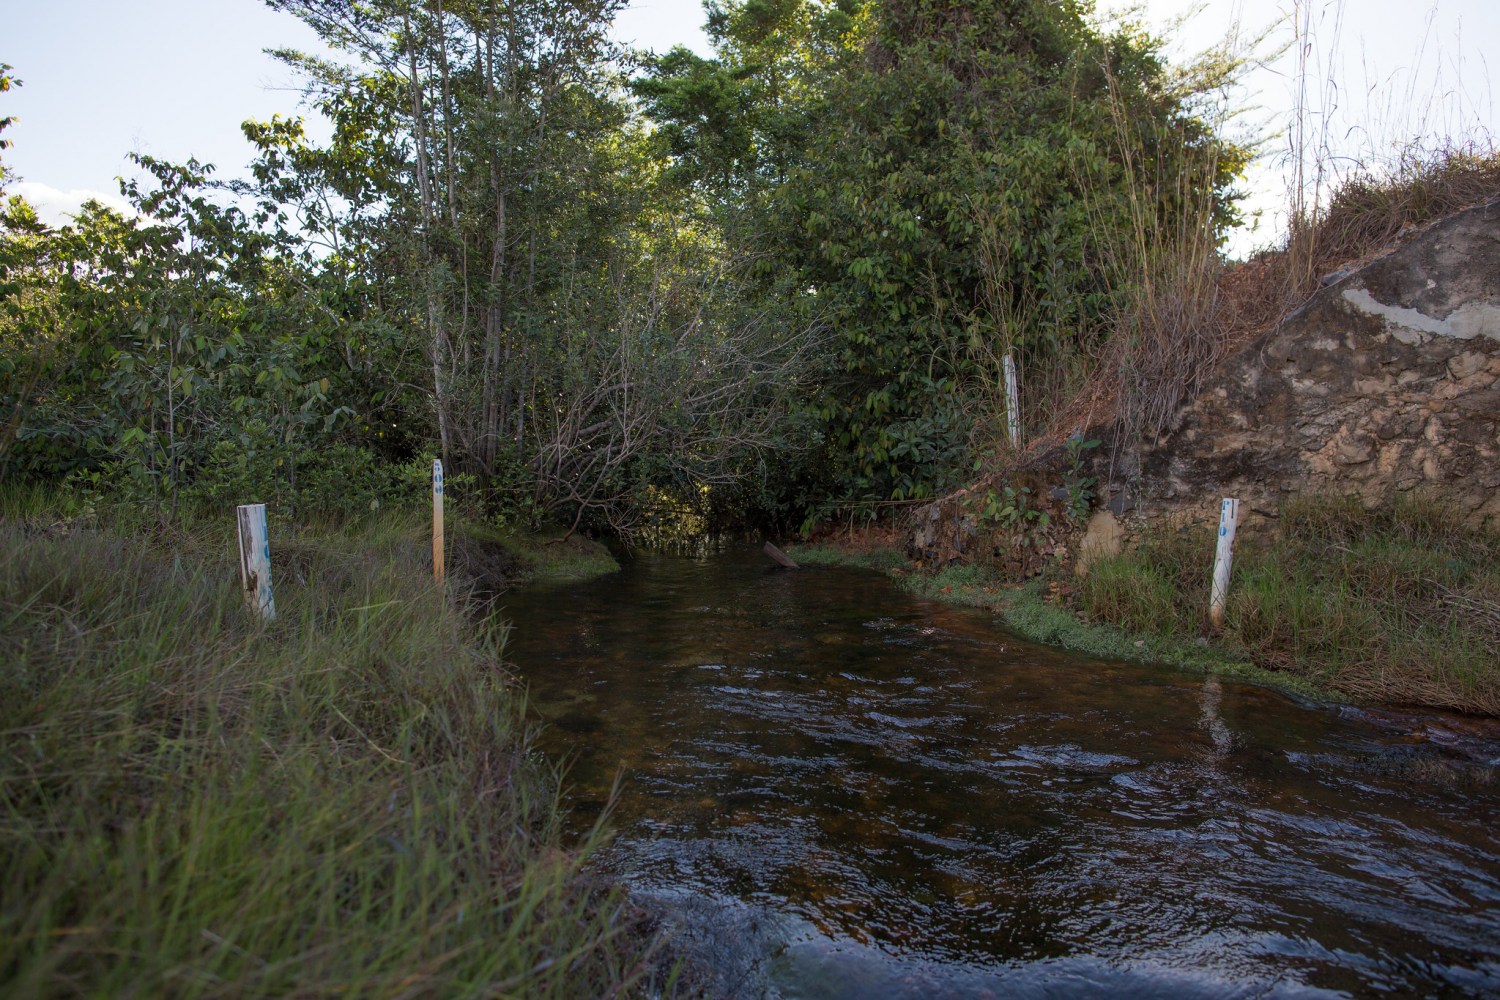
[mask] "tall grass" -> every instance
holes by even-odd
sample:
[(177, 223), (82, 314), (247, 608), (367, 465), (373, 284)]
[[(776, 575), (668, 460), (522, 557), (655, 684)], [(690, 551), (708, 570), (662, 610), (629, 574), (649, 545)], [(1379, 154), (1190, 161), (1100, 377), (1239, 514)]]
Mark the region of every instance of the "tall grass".
[[(1228, 315), (1219, 298), (1222, 236), (1234, 213), (1228, 184), (1262, 141), (1239, 125), (1233, 98), (1267, 36), (1240, 35), (1237, 27), (1224, 41), (1170, 74), (1151, 90), (1139, 93), (1110, 61), (1100, 65), (1108, 89), (1101, 110), (1108, 124), (1108, 166), (1082, 158), (1069, 165), (1090, 217), (1089, 257), (1108, 290), (1108, 307), (1086, 356), (1068, 355), (1050, 373), (1030, 373), (1033, 382), (1046, 385), (1041, 445), (1056, 445), (1075, 429), (1115, 422), (1118, 441), (1133, 444), (1157, 439), (1221, 354)], [(1143, 113), (1145, 107), (1175, 108), (1172, 115)], [(1127, 22), (1116, 28), (1128, 35), (1138, 30)]]
[[(1386, 247), (1404, 228), (1429, 222), (1500, 194), (1500, 175), (1486, 101), (1475, 102), (1463, 73), (1463, 43), (1456, 33), (1458, 21), (1441, 17), (1443, 5), (1435, 0), (1426, 10), (1425, 27), (1400, 65), (1363, 65), (1364, 86), (1359, 86), (1352, 68), (1339, 62), (1348, 11), (1345, 0), (1294, 0), (1290, 14), (1295, 62), (1289, 68), (1296, 90), (1283, 160), (1287, 186), (1287, 238), (1275, 260), (1281, 308), (1288, 308), (1316, 289), (1320, 275)], [(1446, 52), (1433, 32), (1441, 19), (1455, 27), (1452, 51)]]
[(519, 694), (499, 662), (498, 642), (441, 601), (423, 565), (420, 529), (394, 518), (356, 535), (283, 537), (272, 543), (278, 618), (268, 624), (247, 613), (238, 590), (232, 525), (214, 537), (199, 530), (153, 539), (84, 530), (40, 530), (0, 520), (0, 925), (0, 992), (7, 996), (110, 995), (602, 996), (632, 990), (651, 976), (649, 944), (618, 891), (591, 884), (580, 868), (601, 835), (563, 847), (556, 772), (536, 755)]
[(1470, 139), (1440, 142), (1432, 145), (1410, 144), (1397, 155), (1393, 163), (1363, 167), (1346, 175), (1329, 195), (1326, 207), (1316, 206), (1316, 214), (1293, 215), (1284, 249), (1260, 257), (1262, 302), (1275, 314), (1251, 310), (1252, 325), (1268, 323), (1314, 294), (1324, 276), (1394, 246), (1404, 234), (1459, 211), (1500, 197), (1500, 154), (1488, 140)]
[[(1370, 511), (1358, 499), (1301, 497), (1287, 502), (1275, 538), (1240, 552), (1232, 581), (1226, 628), (1219, 640), (1261, 666), (1291, 672), (1357, 696), (1500, 715), (1500, 538), (1466, 527), (1458, 514), (1435, 499), (1418, 494), (1399, 496), (1389, 505)], [(1090, 616), (1138, 633), (1187, 636), (1206, 628), (1208, 529), (1186, 551), (1175, 552), (1190, 536), (1171, 533), (1151, 537), (1135, 551), (1094, 565), (1079, 589), (1079, 606)]]
[(1118, 417), (1125, 440), (1156, 439), (1170, 424), (1182, 399), (1190, 394), (1221, 352), (1225, 318), (1218, 298), (1218, 280), (1224, 268), (1218, 246), (1226, 209), (1214, 184), (1230, 166), (1225, 161), (1249, 157), (1248, 149), (1208, 138), (1211, 133), (1225, 134), (1229, 116), (1223, 106), (1204, 99), (1216, 89), (1227, 88), (1244, 68), (1245, 57), (1225, 49), (1212, 62), (1201, 62), (1175, 96), (1201, 112), (1208, 134), (1195, 138), (1182, 122), (1144, 128), (1121, 93), (1115, 75), (1111, 72), (1109, 110), (1114, 127), (1116, 152), (1130, 181), (1126, 188), (1126, 225), (1116, 233), (1100, 225), (1099, 248), (1119, 289), (1103, 371), (1117, 375)]

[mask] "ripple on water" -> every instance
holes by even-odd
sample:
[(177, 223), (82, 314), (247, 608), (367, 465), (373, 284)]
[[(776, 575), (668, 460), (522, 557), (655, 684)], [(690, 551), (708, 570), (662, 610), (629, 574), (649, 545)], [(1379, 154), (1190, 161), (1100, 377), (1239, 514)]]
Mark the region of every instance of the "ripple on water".
[(546, 720), (545, 748), (568, 757), (580, 828), (591, 821), (623, 761), (629, 776), (613, 816), (620, 835), (596, 862), (677, 915), (685, 945), (700, 956), (722, 995), (803, 997), (1256, 996), (1500, 994), (1500, 788), (1414, 784), (1381, 755), (1436, 754), (1479, 764), (1500, 757), (1500, 739), (1467, 722), (1302, 705), (1262, 689), (1136, 665), (1075, 658), (998, 633), (989, 617), (914, 601), (875, 575), (826, 570), (766, 574), (752, 552), (700, 560), (642, 557), (617, 578), (572, 589), (562, 616), (556, 591), (507, 599), (516, 627), (506, 647)]

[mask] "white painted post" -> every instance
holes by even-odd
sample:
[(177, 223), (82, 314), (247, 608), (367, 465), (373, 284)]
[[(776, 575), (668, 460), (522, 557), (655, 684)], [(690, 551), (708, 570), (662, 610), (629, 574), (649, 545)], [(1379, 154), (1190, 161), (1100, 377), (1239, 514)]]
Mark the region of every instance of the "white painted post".
[(1007, 420), (1010, 439), (1013, 446), (1020, 446), (1020, 426), (1017, 376), (1012, 352), (1008, 351), (1002, 360), (1002, 364), (1005, 383)]
[(1222, 628), (1224, 623), (1235, 536), (1239, 517), (1239, 500), (1225, 497), (1222, 502), (1213, 575), (1210, 606), (1210, 619), (1214, 629)]
[(271, 576), (266, 508), (264, 504), (249, 504), (237, 506), (237, 516), (242, 584), (247, 601), (253, 609), (268, 619), (275, 619), (275, 612)]
[(444, 577), (444, 523), (443, 519), (444, 483), (442, 463), (440, 459), (435, 459), (433, 463), (432, 482), (433, 524), (433, 571), (435, 583), (442, 584)]

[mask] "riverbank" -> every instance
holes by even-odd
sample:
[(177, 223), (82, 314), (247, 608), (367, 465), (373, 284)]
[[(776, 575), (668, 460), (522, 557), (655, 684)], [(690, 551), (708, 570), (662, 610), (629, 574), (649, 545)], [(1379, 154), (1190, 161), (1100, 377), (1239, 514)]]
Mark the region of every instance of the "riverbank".
[(1149, 661), (1231, 675), (1310, 698), (1448, 710), (1500, 717), (1500, 539), (1463, 526), (1445, 507), (1423, 496), (1410, 496), (1373, 511), (1351, 498), (1303, 498), (1285, 504), (1271, 536), (1243, 540), (1231, 583), (1227, 622), (1222, 630), (1209, 629), (1204, 617), (1213, 529), (1208, 526), (1147, 526), (1124, 552), (1095, 561), (1080, 579), (1066, 565), (1018, 586), (985, 565), (953, 565), (931, 575), (909, 567), (899, 551), (859, 537), (793, 550), (799, 561), (860, 565), (884, 571), (921, 596), (992, 610), (1013, 630), (1027, 638), (1100, 656)]
[(15, 517), (0, 518), (0, 748), (0, 846), (4, 875), (0, 925), (0, 992), (17, 995), (150, 993), (589, 996), (662, 990), (665, 976), (654, 929), (617, 888), (588, 875), (583, 866), (607, 834), (598, 828), (576, 843), (564, 840), (558, 769), (538, 756), (523, 694), (499, 658), (500, 636), (467, 610), (462, 590), (433, 585), (422, 519), (392, 513), (351, 528), (288, 528), (273, 533), (274, 622), (250, 614), (240, 593), (233, 522), (123, 531)]
[(981, 566), (951, 566), (931, 575), (911, 568), (905, 557), (895, 549), (847, 541), (792, 546), (789, 551), (797, 561), (809, 565), (852, 566), (882, 572), (891, 577), (903, 590), (926, 599), (995, 613), (1004, 626), (1027, 640), (1061, 647), (1091, 656), (1163, 664), (1186, 669), (1217, 673), (1285, 691), (1312, 701), (1338, 701), (1342, 696), (1332, 688), (1309, 679), (1264, 669), (1223, 649), (1202, 642), (1175, 640), (1147, 632), (1134, 633), (1085, 620), (1067, 607), (1047, 599), (1038, 580), (1016, 586)]
[(548, 527), (528, 532), (498, 529), (481, 523), (461, 522), (453, 534), (453, 560), (455, 569), (473, 589), (484, 594), (495, 594), (511, 588), (538, 582), (577, 582), (619, 571), (619, 563), (605, 546), (580, 534), (558, 527)]

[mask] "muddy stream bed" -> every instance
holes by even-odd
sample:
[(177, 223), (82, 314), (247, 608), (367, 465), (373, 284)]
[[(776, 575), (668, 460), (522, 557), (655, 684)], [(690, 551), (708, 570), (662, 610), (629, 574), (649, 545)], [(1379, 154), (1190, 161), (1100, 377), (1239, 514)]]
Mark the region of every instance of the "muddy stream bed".
[(873, 572), (825, 568), (779, 571), (749, 546), (702, 558), (637, 553), (621, 573), (578, 586), (531, 588), (505, 595), (501, 615), (512, 623), (506, 652), (547, 725), (543, 749), (566, 760), (574, 823), (586, 827), (623, 774), (612, 823), (618, 834), (596, 864), (666, 913), (722, 995), (799, 997), (1500, 995), (1500, 783), (1486, 779), (1500, 760), (1500, 729), (1482, 721), (1301, 703), (1273, 690), (1157, 667), (1091, 659), (1018, 640), (987, 615), (913, 599)]

